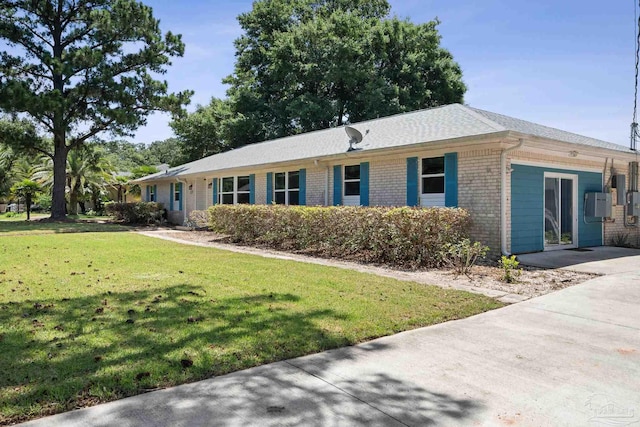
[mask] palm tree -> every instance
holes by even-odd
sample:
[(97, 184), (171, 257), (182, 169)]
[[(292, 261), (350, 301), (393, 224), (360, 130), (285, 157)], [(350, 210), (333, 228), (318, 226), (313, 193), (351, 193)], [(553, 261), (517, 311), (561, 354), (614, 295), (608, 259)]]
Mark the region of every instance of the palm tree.
[[(66, 174), (67, 178), (67, 191), (69, 203), (68, 214), (77, 215), (79, 205), (82, 213), (86, 213), (85, 202), (89, 200), (100, 205), (100, 197), (112, 180), (114, 169), (102, 149), (94, 145), (86, 145), (70, 151), (67, 160)], [(49, 188), (53, 186), (53, 167), (51, 159), (46, 159), (37, 173), (33, 175), (34, 179)]]
[(41, 162), (43, 155), (29, 156), (18, 153), (11, 148), (0, 144), (0, 199), (8, 198), (12, 197), (11, 187), (15, 184), (27, 179), (31, 179), (33, 174), (37, 169), (37, 164)]
[(41, 191), (40, 185), (37, 183), (29, 179), (24, 179), (17, 183), (11, 188), (11, 192), (19, 199), (22, 198), (24, 201), (26, 206), (27, 220), (30, 220), (31, 207), (34, 196)]

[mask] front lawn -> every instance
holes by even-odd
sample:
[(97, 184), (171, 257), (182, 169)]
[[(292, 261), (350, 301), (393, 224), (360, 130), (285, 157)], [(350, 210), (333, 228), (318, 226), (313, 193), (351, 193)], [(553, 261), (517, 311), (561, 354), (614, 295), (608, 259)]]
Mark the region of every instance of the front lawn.
[(162, 241), (130, 233), (99, 233), (28, 235), (0, 234), (0, 424), (14, 422), (205, 378), (261, 364), (348, 345), (405, 330), (464, 317), (499, 307), (501, 303), (486, 297), (323, 266), (272, 259)]
[(0, 236), (31, 234), (48, 234), (57, 233), (111, 231), (128, 231), (132, 228), (121, 224), (103, 223), (96, 223), (97, 219), (106, 220), (110, 218), (104, 217), (88, 217), (84, 216), (74, 217), (69, 217), (70, 220), (65, 222), (51, 222), (47, 221), (49, 215), (40, 215), (36, 216), (32, 215), (31, 221), (26, 221), (26, 214), (12, 215), (0, 214)]

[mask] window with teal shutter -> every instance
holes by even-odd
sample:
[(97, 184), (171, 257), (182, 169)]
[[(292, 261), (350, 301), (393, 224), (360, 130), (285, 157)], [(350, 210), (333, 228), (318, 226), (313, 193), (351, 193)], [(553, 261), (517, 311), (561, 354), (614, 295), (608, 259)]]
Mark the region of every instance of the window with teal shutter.
[(360, 206), (369, 206), (370, 202), (369, 201), (369, 170), (370, 166), (369, 162), (361, 162), (360, 165)]
[(274, 173), (270, 172), (266, 174), (266, 204), (268, 205), (272, 204), (273, 200), (273, 174)]
[(333, 168), (333, 205), (336, 206), (340, 205), (342, 202), (342, 165), (335, 165)]
[(255, 174), (250, 174), (249, 177), (249, 192), (250, 194), (249, 199), (249, 203), (251, 204), (255, 204)]
[(212, 204), (214, 205), (218, 204), (218, 178), (213, 178), (212, 183), (213, 191), (212, 198)]
[(146, 185), (146, 194), (145, 201), (148, 202), (150, 201), (150, 186), (148, 185)]
[(407, 159), (407, 171), (406, 194), (406, 204), (409, 206), (418, 206), (418, 157), (412, 157)]
[(174, 189), (174, 183), (171, 183), (170, 186), (170, 194), (169, 198), (170, 202), (170, 209), (168, 210), (173, 211), (174, 209), (174, 200), (175, 196)]
[(301, 193), (300, 182), (302, 170), (296, 170), (298, 171), (284, 172), (278, 172), (274, 174), (273, 200), (275, 204), (292, 205), (297, 205), (301, 204), (300, 197)]
[(300, 169), (299, 174), (299, 204), (304, 206), (305, 204), (306, 206), (306, 169), (302, 168), (304, 169)]
[(446, 153), (444, 157), (445, 188), (445, 207), (458, 207), (458, 158), (457, 153)]
[(177, 185), (176, 183), (178, 198), (178, 210), (181, 211), (183, 210), (183, 185), (182, 183), (178, 183)]

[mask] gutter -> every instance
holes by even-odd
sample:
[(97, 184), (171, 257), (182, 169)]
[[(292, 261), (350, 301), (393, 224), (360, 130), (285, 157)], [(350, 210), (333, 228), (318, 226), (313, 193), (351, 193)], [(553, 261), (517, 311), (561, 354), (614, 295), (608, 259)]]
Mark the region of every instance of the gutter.
[(514, 146), (502, 150), (500, 157), (501, 179), (501, 193), (500, 214), (501, 254), (507, 256), (512, 255), (507, 249), (507, 232), (506, 228), (507, 220), (507, 196), (506, 191), (507, 173), (506, 169), (507, 165), (507, 154), (522, 147), (524, 144), (524, 139), (520, 138), (518, 143)]

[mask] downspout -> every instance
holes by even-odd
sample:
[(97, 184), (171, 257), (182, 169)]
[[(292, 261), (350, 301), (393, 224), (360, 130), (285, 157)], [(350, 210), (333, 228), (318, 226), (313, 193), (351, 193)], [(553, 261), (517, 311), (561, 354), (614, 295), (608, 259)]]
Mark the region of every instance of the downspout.
[(507, 232), (506, 228), (507, 220), (507, 196), (506, 191), (507, 173), (506, 169), (507, 165), (507, 154), (512, 151), (519, 149), (524, 145), (524, 139), (520, 138), (518, 143), (516, 145), (502, 150), (500, 159), (501, 175), (501, 190), (500, 217), (501, 249), (501, 254), (507, 256), (511, 255), (509, 251), (507, 251)]
[(186, 206), (186, 202), (185, 197), (186, 199), (187, 182), (178, 178), (175, 178), (177, 182), (182, 184), (182, 198), (183, 196), (182, 204), (183, 220), (182, 225), (185, 225), (186, 221), (186, 210), (187, 212)]

